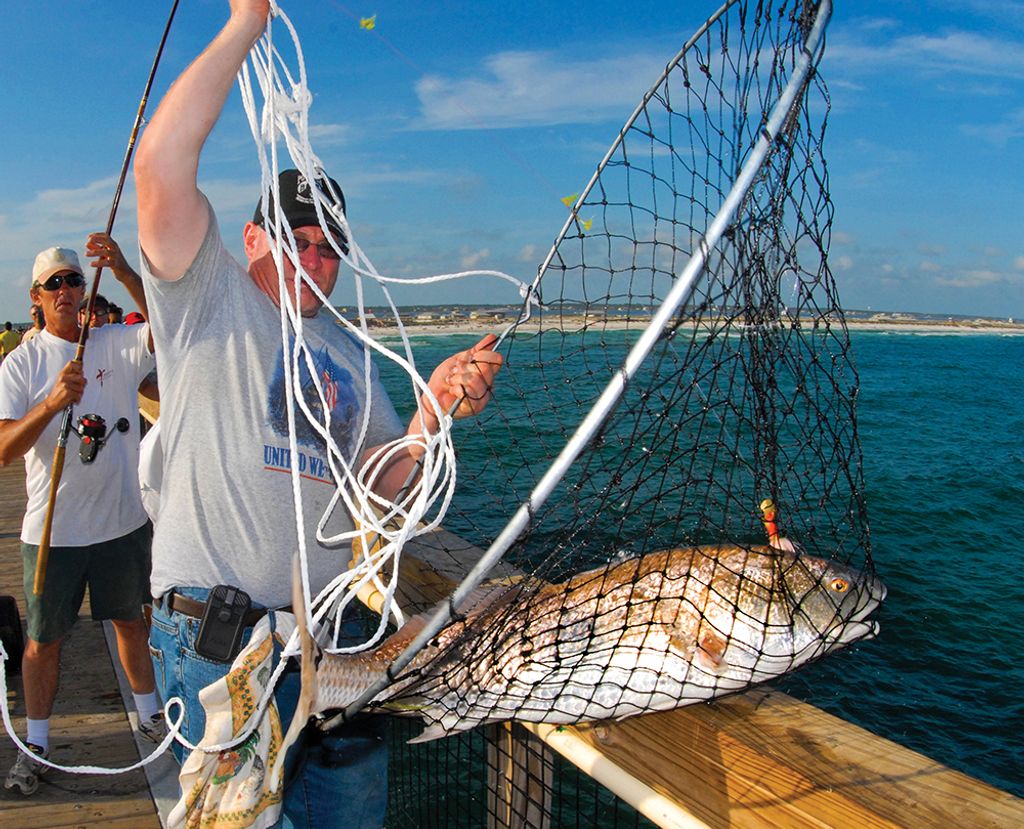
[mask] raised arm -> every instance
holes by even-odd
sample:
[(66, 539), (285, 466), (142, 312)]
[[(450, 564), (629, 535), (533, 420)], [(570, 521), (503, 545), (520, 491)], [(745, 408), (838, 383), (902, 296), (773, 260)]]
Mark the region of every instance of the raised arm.
[(197, 184), (198, 163), (203, 146), (218, 119), (236, 76), (249, 51), (264, 29), (270, 9), (268, 0), (230, 0), (231, 14), (225, 26), (198, 58), (182, 73), (165, 95), (139, 143), (134, 165), (138, 203), (139, 241), (157, 278), (171, 280), (179, 278), (195, 258), (207, 230), (208, 214)]
[[(96, 232), (89, 235), (86, 244), (86, 256), (94, 260), (90, 263), (93, 268), (102, 267), (109, 269), (117, 280), (124, 286), (139, 311), (145, 319), (149, 319), (148, 306), (141, 278), (135, 270), (129, 265), (116, 241), (106, 233)], [(148, 343), (150, 352), (154, 350), (152, 332)]]

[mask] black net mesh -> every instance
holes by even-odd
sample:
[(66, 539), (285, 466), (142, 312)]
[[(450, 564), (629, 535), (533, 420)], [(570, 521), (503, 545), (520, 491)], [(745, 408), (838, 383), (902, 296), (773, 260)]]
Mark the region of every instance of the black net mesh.
[(396, 719), (393, 725), (390, 752), (388, 828), (408, 827), (418, 829), (477, 829), (481, 827), (561, 827), (565, 829), (647, 829), (656, 825), (516, 724), (509, 727), (493, 726), (423, 744), (408, 744), (420, 728), (413, 723)]
[[(741, 173), (798, 64), (819, 11), (817, 3), (736, 2), (707, 24), (670, 65), (614, 144), (539, 274), (533, 303), (501, 347), (506, 361), (492, 403), (481, 417), (457, 425), (459, 487), (444, 525), (458, 537), (485, 550), (525, 502), (623, 364), (690, 260), (707, 251), (690, 295), (659, 330), (651, 351), (547, 498), (535, 502), (529, 520), (504, 557), (506, 586), (475, 594), (476, 608), (442, 631), (372, 706), (421, 717), (435, 738), (490, 722), (513, 719), (563, 723), (663, 709), (736, 691), (781, 674), (872, 631), (864, 619), (885, 594), (872, 571), (854, 407), (858, 382), (827, 256), (832, 215), (822, 144), (829, 100), (812, 54), (811, 68), (751, 185), (717, 241), (705, 248), (704, 238)], [(393, 825), (484, 825), (488, 728), (407, 750), (427, 752), (397, 763), (410, 777), (392, 780)], [(642, 821), (606, 794), (587, 793), (587, 804), (604, 804), (617, 826)], [(554, 769), (561, 795), (538, 808), (552, 810), (581, 786)], [(437, 778), (443, 802), (425, 806), (426, 768)], [(566, 816), (552, 825), (576, 825)]]

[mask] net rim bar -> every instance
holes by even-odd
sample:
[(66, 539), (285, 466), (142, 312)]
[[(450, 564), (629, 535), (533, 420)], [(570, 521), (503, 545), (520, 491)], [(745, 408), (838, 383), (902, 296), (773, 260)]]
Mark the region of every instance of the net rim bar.
[(454, 616), (454, 609), (465, 600), (516, 541), (530, 522), (530, 518), (543, 504), (600, 428), (660, 336), (663, 328), (689, 297), (711, 250), (717, 245), (733, 215), (749, 191), (762, 165), (794, 106), (823, 43), (824, 32), (832, 12), (832, 0), (821, 0), (815, 21), (804, 43), (793, 72), (749, 156), (729, 193), (701, 241), (697, 251), (680, 274), (663, 303), (587, 415), (532, 492), (448, 599), (438, 605), (421, 631), (390, 665), (386, 673), (338, 715), (328, 720), (322, 727), (329, 728), (355, 715), (391, 683), (393, 679)]
[(570, 214), (540, 267), (530, 288), (536, 288), (550, 265), (559, 246), (577, 220), (579, 207), (587, 198), (613, 155), (623, 142), (626, 134), (633, 126), (656, 92), (683, 58), (715, 22), (730, 8), (741, 0), (727, 0), (716, 12), (712, 14), (696, 32), (690, 37), (677, 54), (666, 66), (662, 73), (645, 94), (639, 104), (620, 130), (618, 135), (597, 167), (593, 175), (572, 207)]

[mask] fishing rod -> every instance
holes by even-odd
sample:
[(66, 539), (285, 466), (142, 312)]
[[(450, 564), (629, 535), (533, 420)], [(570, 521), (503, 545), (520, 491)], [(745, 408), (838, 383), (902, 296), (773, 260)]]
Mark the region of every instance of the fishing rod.
[[(32, 593), (37, 596), (42, 594), (48, 560), (56, 498), (64, 466), (65, 455), (73, 414), (73, 404), (69, 404), (64, 411), (53, 460), (49, 494), (43, 530), (38, 550)], [(111, 234), (131, 159), (159, 62), (180, 0), (174, 0), (153, 61), (128, 142), (106, 227), (107, 236)], [(101, 265), (96, 267), (89, 295), (85, 317), (82, 323), (74, 361), (80, 364), (84, 361), (84, 354), (101, 275), (102, 269)]]

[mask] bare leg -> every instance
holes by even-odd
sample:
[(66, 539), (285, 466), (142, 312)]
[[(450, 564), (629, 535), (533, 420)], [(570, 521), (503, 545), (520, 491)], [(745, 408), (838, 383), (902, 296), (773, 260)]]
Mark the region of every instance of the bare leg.
[(22, 661), (23, 684), (27, 717), (31, 719), (45, 720), (50, 717), (59, 682), (59, 661), (62, 638), (48, 643), (40, 643), (28, 638)]
[(130, 621), (112, 620), (116, 636), (119, 656), (133, 692), (137, 694), (151, 693), (156, 689), (152, 663), (148, 646), (148, 632), (144, 619)]

